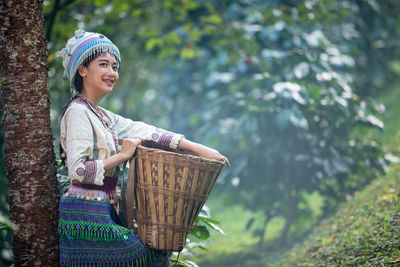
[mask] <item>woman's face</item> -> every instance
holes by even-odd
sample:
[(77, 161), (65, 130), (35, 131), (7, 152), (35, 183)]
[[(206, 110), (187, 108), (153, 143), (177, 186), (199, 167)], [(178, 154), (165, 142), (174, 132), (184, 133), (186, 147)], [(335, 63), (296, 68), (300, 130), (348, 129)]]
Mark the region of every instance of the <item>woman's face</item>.
[(119, 77), (118, 72), (118, 65), (115, 56), (108, 52), (100, 55), (90, 62), (87, 68), (83, 66), (80, 73), (83, 78), (83, 88), (85, 91), (103, 95), (103, 94), (111, 92)]

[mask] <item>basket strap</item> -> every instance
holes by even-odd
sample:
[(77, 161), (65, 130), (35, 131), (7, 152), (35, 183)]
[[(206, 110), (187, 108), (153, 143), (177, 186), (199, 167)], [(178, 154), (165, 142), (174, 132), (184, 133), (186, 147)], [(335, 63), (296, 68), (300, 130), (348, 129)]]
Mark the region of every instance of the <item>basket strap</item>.
[(187, 192), (178, 190), (166, 189), (160, 188), (156, 186), (149, 184), (141, 183), (137, 183), (137, 188), (139, 189), (151, 191), (155, 193), (158, 193), (171, 196), (170, 195), (183, 197), (183, 199), (190, 200), (203, 201), (207, 200), (208, 195), (195, 194), (191, 192)]
[[(123, 211), (125, 219), (128, 225), (127, 228), (132, 229), (134, 229), (134, 218), (133, 213), (135, 201), (134, 191), (135, 169), (135, 157), (134, 157), (130, 160), (129, 165), (128, 178), (126, 186), (126, 195), (125, 192), (125, 188), (124, 179), (122, 179), (121, 193), (121, 197), (123, 206)], [(125, 168), (126, 164), (124, 167), (125, 172)]]

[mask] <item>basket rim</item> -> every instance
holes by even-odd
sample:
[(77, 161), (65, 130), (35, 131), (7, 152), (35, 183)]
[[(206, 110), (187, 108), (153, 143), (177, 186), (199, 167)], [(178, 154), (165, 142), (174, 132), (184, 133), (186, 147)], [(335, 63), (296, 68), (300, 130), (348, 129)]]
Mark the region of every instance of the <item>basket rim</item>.
[(141, 145), (140, 144), (137, 148), (137, 150), (142, 149), (142, 150), (153, 151), (158, 153), (162, 153), (164, 154), (182, 158), (185, 159), (201, 160), (207, 163), (216, 164), (221, 166), (222, 167), (224, 166), (224, 162), (217, 160), (213, 159), (209, 159), (198, 156), (193, 155), (189, 154), (185, 154), (172, 151), (167, 151), (162, 149), (156, 148), (151, 148)]

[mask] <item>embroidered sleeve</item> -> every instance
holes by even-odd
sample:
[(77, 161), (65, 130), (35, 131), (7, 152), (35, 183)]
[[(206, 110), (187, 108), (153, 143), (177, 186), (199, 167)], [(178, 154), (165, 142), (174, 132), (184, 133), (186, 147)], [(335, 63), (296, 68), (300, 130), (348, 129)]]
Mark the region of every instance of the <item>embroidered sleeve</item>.
[(155, 131), (157, 132), (152, 133), (151, 138), (152, 140), (157, 142), (162, 145), (166, 147), (169, 147), (174, 149), (178, 148), (179, 141), (184, 137), (183, 135), (172, 133), (174, 132), (167, 131), (160, 128), (156, 128)]
[(67, 156), (67, 161), (66, 161), (70, 178), (72, 183), (103, 185), (104, 173), (104, 165), (103, 160), (97, 160), (93, 158), (94, 139), (92, 126), (84, 110), (71, 108), (64, 116), (62, 123), (62, 138), (65, 137), (65, 148)]
[(119, 139), (130, 138), (138, 138), (144, 140), (152, 140), (157, 142), (165, 147), (169, 147), (175, 149), (177, 148), (180, 140), (185, 137), (183, 135), (174, 133), (139, 121), (134, 121), (112, 113), (113, 122), (115, 126), (117, 133)]
[(77, 175), (82, 176), (83, 174), (83, 178), (81, 183), (86, 184), (95, 184), (96, 180), (97, 170), (97, 164), (95, 160), (89, 160), (85, 162), (85, 168), (79, 167), (77, 170)]

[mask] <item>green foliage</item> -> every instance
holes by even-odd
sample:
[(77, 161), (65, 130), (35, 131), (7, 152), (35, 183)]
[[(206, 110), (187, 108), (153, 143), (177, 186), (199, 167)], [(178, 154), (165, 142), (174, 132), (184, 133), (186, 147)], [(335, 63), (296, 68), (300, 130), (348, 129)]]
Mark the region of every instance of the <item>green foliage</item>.
[(293, 250), (286, 255), (286, 259), (275, 266), (366, 266), (371, 265), (375, 266), (382, 265), (395, 266), (400, 263), (399, 237), (400, 235), (400, 222), (399, 205), (400, 179), (398, 174), (400, 170), (398, 166), (393, 166), (387, 175), (376, 180), (363, 191), (355, 193), (354, 198), (350, 200), (340, 208), (336, 215), (324, 221), (321, 225), (316, 228), (305, 243), (295, 246)]
[(0, 231), (17, 231), (18, 229), (18, 227), (14, 224), (7, 218), (0, 214)]
[[(226, 189), (225, 194), (234, 194), (234, 201), (243, 204), (255, 214), (261, 214), (265, 219), (248, 225), (262, 241), (270, 220), (283, 219), (282, 242), (288, 236), (299, 237), (323, 215), (333, 211), (346, 196), (366, 184), (384, 167), (382, 148), (372, 132), (382, 131), (383, 125), (381, 119), (384, 108), (372, 97), (394, 80), (398, 70), (397, 66), (399, 23), (397, 16), (400, 5), (395, 1), (331, 1), (209, 1), (201, 2), (188, 0), (147, 2), (143, 1), (102, 1), (78, 1), (58, 14), (58, 23), (54, 26), (50, 43), (50, 61), (49, 83), (53, 102), (59, 107), (68, 100), (67, 83), (59, 86), (62, 70), (60, 62), (53, 59), (55, 51), (60, 49), (78, 25), (88, 30), (104, 33), (118, 45), (123, 55), (119, 86), (113, 95), (104, 99), (103, 106), (123, 115), (183, 133), (189, 138), (217, 148), (230, 158), (233, 167), (221, 174), (220, 184)], [(314, 213), (308, 198), (315, 193), (323, 197), (324, 213)], [(203, 221), (194, 230), (192, 238), (206, 238), (208, 224)], [(55, 134), (58, 126), (59, 108), (53, 106)]]
[[(202, 56), (195, 60), (172, 65), (176, 74), (166, 73), (167, 87), (176, 87), (177, 83), (183, 88), (193, 88), (171, 93), (171, 98), (185, 99), (173, 101), (185, 114), (191, 114), (190, 120), (197, 132), (196, 136), (208, 144), (216, 144), (232, 158), (233, 166), (226, 176), (239, 182), (240, 186), (232, 188), (249, 209), (265, 211), (266, 222), (272, 217), (281, 216), (286, 217), (286, 226), (282, 233), (283, 242), (292, 224), (309, 217), (309, 208), (303, 196), (318, 191), (326, 198), (326, 212), (334, 209), (339, 199), (364, 184), (379, 171), (383, 171), (381, 156), (382, 152), (376, 141), (366, 139), (363, 134), (369, 129), (382, 129), (383, 125), (379, 118), (383, 111), (382, 106), (370, 97), (361, 98), (354, 92), (348, 70), (354, 67), (354, 55), (347, 50), (339, 37), (330, 39), (321, 28), (335, 32), (331, 25), (332, 21), (339, 24), (345, 21), (341, 16), (322, 16), (329, 8), (340, 8), (337, 4), (330, 1), (323, 1), (293, 5), (278, 5), (256, 1), (249, 4), (230, 3), (223, 7), (215, 6), (224, 19), (221, 25), (198, 43)], [(179, 115), (172, 114), (172, 120), (177, 124), (182, 120)], [(321, 15), (318, 21), (309, 21), (316, 14)], [(255, 232), (262, 234), (265, 230), (257, 228)]]
[[(18, 227), (14, 224), (7, 218), (3, 215), (3, 212), (0, 212), (0, 250), (1, 252), (0, 263), (7, 265), (11, 263), (13, 258), (13, 257), (10, 245), (11, 233), (14, 231), (18, 231)], [(10, 211), (7, 211), (7, 215), (8, 213)]]
[(63, 195), (67, 190), (71, 182), (70, 181), (68, 174), (68, 169), (64, 166), (59, 164), (59, 165), (57, 169), (57, 178), (60, 185), (60, 195)]
[(209, 229), (211, 229), (218, 232), (223, 235), (225, 234), (223, 230), (218, 226), (219, 222), (216, 220), (211, 218), (210, 210), (207, 206), (203, 206), (202, 210), (199, 215), (196, 219), (195, 222), (195, 226), (189, 234), (189, 240), (192, 236), (193, 237), (197, 240), (203, 241), (209, 239), (210, 235), (210, 233)]
[(190, 255), (194, 255), (196, 249), (200, 249), (205, 250), (204, 246), (210, 238), (210, 230), (217, 232), (223, 235), (225, 234), (223, 230), (218, 226), (219, 222), (211, 217), (210, 209), (204, 205), (199, 215), (195, 221), (195, 225), (188, 235), (186, 244), (185, 249), (181, 252), (184, 256), (184, 260), (178, 260), (177, 256), (170, 261), (173, 263), (178, 261), (179, 266), (195, 267), (198, 266), (195, 262), (187, 259)]

